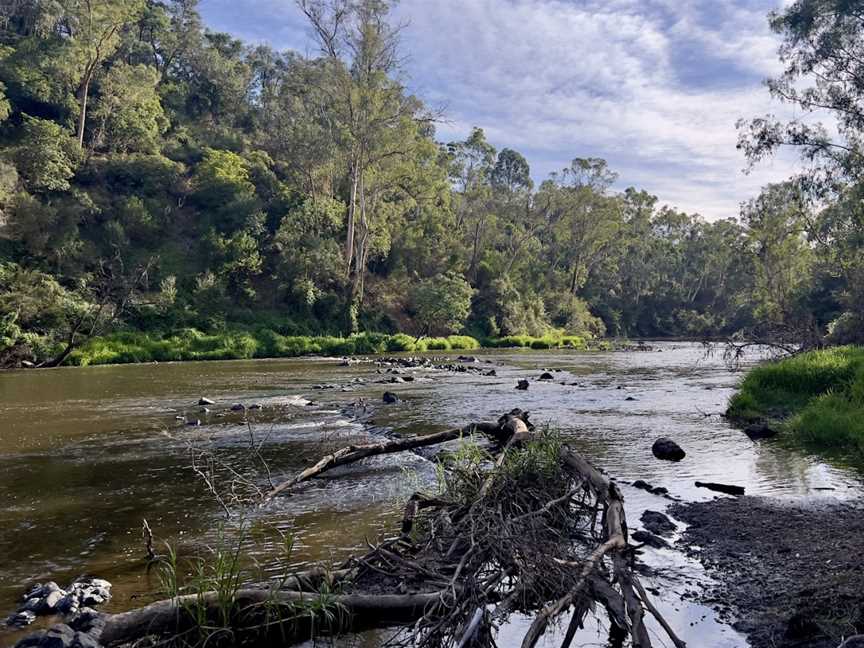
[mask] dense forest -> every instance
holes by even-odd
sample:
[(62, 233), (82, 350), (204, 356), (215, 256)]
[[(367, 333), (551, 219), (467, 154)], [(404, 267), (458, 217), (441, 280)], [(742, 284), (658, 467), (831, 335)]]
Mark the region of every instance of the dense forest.
[(205, 27), (193, 0), (4, 0), (0, 10), (0, 364), (64, 363), (86, 342), (119, 331), (156, 336), (254, 331), (283, 336), (402, 332), (415, 337), (461, 333), (483, 340), (519, 335), (757, 337), (818, 343), (860, 339), (864, 309), (864, 214), (860, 144), (864, 122), (864, 16), (855, 2), (800, 0), (769, 19), (782, 40), (783, 75), (768, 82), (768, 92), (808, 113), (822, 110), (834, 125), (827, 129), (810, 120), (781, 124), (766, 116), (739, 124), (743, 154), (753, 164), (785, 145), (802, 149), (805, 173), (744, 200), (740, 213), (712, 222), (665, 205), (640, 188), (617, 189), (617, 176), (602, 159), (575, 156), (570, 165), (535, 186), (526, 157), (511, 148), (496, 149), (478, 126), (463, 141), (439, 142), (435, 125), (446, 116), (409, 92), (400, 62), (404, 44), (385, 0), (297, 0), (319, 45), (314, 58), (247, 44)]

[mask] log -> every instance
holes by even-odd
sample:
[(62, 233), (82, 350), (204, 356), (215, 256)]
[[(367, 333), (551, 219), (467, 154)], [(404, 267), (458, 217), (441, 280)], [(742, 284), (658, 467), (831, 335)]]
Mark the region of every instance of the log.
[(350, 445), (325, 456), (314, 465), (304, 470), (290, 479), (279, 484), (262, 496), (263, 503), (301, 483), (316, 477), (327, 471), (336, 467), (356, 462), (372, 456), (406, 451), (447, 442), (474, 434), (475, 432), (490, 433), (498, 432), (499, 426), (492, 424), (481, 424), (470, 424), (470, 425), (433, 434), (364, 445)]
[[(212, 592), (200, 595), (191, 595), (160, 601), (130, 612), (104, 615), (105, 624), (98, 639), (105, 648), (134, 642), (146, 636), (175, 636), (194, 627), (194, 620), (187, 611), (187, 606), (200, 604), (206, 608), (208, 618), (218, 618), (222, 614), (217, 593)], [(328, 598), (331, 613), (336, 610), (337, 625), (328, 629), (332, 632), (348, 632), (373, 627), (390, 627), (412, 622), (422, 617), (431, 606), (437, 605), (446, 592), (436, 591), (431, 593), (370, 595), (362, 594), (335, 595)], [(323, 615), (323, 611), (312, 612), (312, 606), (319, 598), (318, 594), (279, 590), (247, 589), (236, 593), (233, 613), (242, 616), (253, 614), (261, 617), (267, 606), (277, 606), (284, 611), (277, 622), (256, 628), (289, 633), (277, 635), (287, 637), (291, 644), (309, 640), (309, 626), (315, 615)], [(290, 628), (303, 621), (302, 628)], [(321, 626), (327, 625), (320, 618)]]

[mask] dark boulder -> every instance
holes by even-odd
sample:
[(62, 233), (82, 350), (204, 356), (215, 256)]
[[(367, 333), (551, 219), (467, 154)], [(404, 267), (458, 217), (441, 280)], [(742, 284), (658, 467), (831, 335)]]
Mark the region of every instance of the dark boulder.
[(539, 376), (539, 380), (547, 381), (548, 380), (554, 380), (554, 376), (550, 373), (548, 372), (544, 372)]
[(232, 405), (230, 409), (235, 412), (240, 411), (245, 411), (246, 407), (241, 403), (236, 403)]
[(652, 447), (652, 452), (656, 458), (663, 460), (676, 461), (682, 460), (686, 455), (685, 451), (676, 443), (672, 440), (666, 437), (661, 437), (655, 441)]
[(517, 390), (528, 390), (529, 386), (529, 382), (526, 380), (519, 380), (516, 387)]
[(384, 403), (389, 404), (396, 404), (400, 402), (400, 400), (397, 395), (389, 391), (384, 393), (382, 399)]
[(663, 536), (669, 535), (677, 529), (676, 525), (665, 514), (656, 511), (646, 510), (640, 518), (645, 528), (652, 533)]

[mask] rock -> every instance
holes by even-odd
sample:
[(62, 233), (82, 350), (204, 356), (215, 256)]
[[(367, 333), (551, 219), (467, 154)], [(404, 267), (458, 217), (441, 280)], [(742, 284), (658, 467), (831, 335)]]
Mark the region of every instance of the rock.
[(197, 419), (193, 420), (187, 421), (187, 426), (199, 426), (201, 425), (201, 421)]
[(458, 361), (466, 363), (474, 363), (478, 362), (477, 358), (473, 356), (466, 356), (460, 355), (457, 359)]
[(208, 414), (210, 413), (210, 409), (206, 407), (202, 407), (199, 409), (199, 413), (204, 414)]
[(252, 404), (247, 408), (250, 410), (262, 410), (263, 408), (264, 407), (260, 404)]
[(215, 401), (205, 397), (201, 397), (198, 402), (198, 405), (201, 406), (215, 405)]
[(384, 403), (389, 404), (399, 404), (400, 400), (397, 395), (389, 391), (384, 393), (382, 399)]
[(656, 458), (663, 460), (675, 461), (679, 461), (685, 457), (686, 453), (677, 443), (666, 437), (661, 437), (656, 440), (652, 446), (652, 452)]
[(235, 403), (230, 407), (231, 411), (237, 412), (238, 411), (245, 411), (246, 407), (241, 403)]
[(626, 401), (634, 401), (638, 400), (636, 398), (632, 396), (628, 396), (625, 400)]
[(43, 599), (40, 594), (29, 598), (20, 606), (19, 611), (31, 611), (38, 612), (42, 604)]
[(751, 440), (757, 440), (771, 438), (777, 435), (778, 431), (763, 423), (759, 423), (755, 424), (751, 424), (744, 428), (744, 431)]
[(489, 377), (494, 377), (498, 376), (496, 370), (492, 369), (490, 370), (489, 370), (485, 373), (482, 375)]
[(526, 380), (519, 380), (516, 387), (517, 390), (528, 390), (529, 386), (529, 382)]
[(43, 609), (48, 613), (54, 612), (58, 610), (58, 606), (61, 601), (66, 598), (67, 594), (60, 590), (56, 590), (49, 593), (43, 600)]
[(864, 635), (853, 635), (855, 636), (848, 637), (838, 648), (864, 648)]
[(694, 486), (732, 495), (745, 495), (745, 488), (740, 486), (722, 484), (718, 483), (696, 481)]
[(642, 530), (638, 530), (631, 534), (632, 539), (636, 541), (655, 548), (669, 548), (669, 543), (662, 538), (650, 532)]
[(653, 486), (641, 479), (633, 482), (632, 486), (636, 488), (650, 492), (653, 492)]
[(175, 415), (174, 419), (177, 421), (181, 421), (184, 422), (186, 421), (186, 417), (182, 415)]
[(404, 379), (400, 376), (392, 376), (387, 382), (394, 384), (403, 383)]
[(35, 621), (36, 617), (35, 612), (28, 610), (24, 610), (11, 615), (6, 620), (6, 625), (14, 627), (23, 627), (29, 625)]
[(401, 379), (405, 382), (413, 382), (415, 381), (415, 377), (410, 375), (406, 375)]
[(554, 376), (550, 373), (548, 372), (544, 372), (539, 376), (539, 380), (554, 380)]
[(97, 639), (92, 635), (78, 631), (75, 635), (70, 648), (101, 648), (101, 645)]
[(75, 638), (75, 631), (69, 626), (65, 624), (58, 624), (53, 626), (42, 636), (41, 640), (38, 644), (39, 648), (71, 648)]
[(676, 530), (676, 526), (665, 514), (656, 511), (646, 510), (642, 515), (640, 519), (646, 529), (652, 533), (663, 536), (669, 535)]

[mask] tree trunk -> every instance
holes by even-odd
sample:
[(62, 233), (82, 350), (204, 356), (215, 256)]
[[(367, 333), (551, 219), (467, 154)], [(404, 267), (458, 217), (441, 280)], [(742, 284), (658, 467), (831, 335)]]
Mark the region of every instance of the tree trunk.
[(77, 128), (77, 136), (79, 145), (82, 149), (84, 146), (84, 136), (89, 92), (89, 88), (92, 78), (92, 70), (87, 70), (79, 91), (79, 114)]

